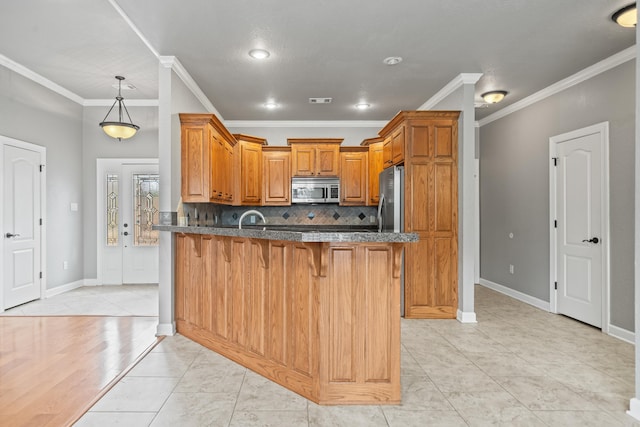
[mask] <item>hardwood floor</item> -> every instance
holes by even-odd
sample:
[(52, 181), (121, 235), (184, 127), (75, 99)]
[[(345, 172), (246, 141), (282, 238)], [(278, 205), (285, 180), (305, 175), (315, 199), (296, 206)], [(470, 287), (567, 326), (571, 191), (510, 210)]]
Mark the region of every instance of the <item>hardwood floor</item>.
[(52, 317), (0, 317), (0, 404), (1, 424), (9, 426), (65, 426), (73, 423), (159, 341), (155, 336), (157, 317), (110, 317), (56, 316)]

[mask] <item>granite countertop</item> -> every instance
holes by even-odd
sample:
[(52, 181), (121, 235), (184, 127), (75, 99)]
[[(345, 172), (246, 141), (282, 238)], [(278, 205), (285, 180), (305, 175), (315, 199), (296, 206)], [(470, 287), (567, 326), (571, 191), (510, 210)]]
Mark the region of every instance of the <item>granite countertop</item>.
[(153, 230), (192, 234), (208, 234), (224, 236), (232, 236), (272, 240), (296, 241), (301, 242), (378, 242), (405, 243), (419, 241), (416, 233), (403, 233), (381, 232), (368, 228), (362, 228), (331, 226), (286, 226), (272, 225), (260, 226), (245, 226), (241, 229), (234, 227), (215, 227), (207, 226), (203, 227), (166, 225), (154, 225)]

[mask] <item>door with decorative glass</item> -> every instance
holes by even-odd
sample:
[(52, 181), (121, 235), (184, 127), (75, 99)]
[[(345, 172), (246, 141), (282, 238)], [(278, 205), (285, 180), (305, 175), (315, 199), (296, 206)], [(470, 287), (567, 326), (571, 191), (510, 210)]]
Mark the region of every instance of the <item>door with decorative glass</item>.
[(103, 188), (102, 197), (98, 204), (99, 229), (98, 260), (100, 276), (99, 281), (103, 284), (119, 284), (158, 283), (158, 244), (159, 236), (157, 231), (152, 230), (152, 226), (158, 223), (159, 211), (159, 180), (157, 159), (131, 161), (108, 159), (102, 159), (98, 165), (98, 178)]

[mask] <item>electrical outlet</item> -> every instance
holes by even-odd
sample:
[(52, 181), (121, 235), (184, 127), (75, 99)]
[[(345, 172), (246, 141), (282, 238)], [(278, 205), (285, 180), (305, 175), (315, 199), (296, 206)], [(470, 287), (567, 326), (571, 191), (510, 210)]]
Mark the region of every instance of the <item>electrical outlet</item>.
[(68, 268), (68, 261), (64, 261), (63, 264), (63, 270), (67, 270)]
[(250, 224), (255, 224), (256, 222), (256, 216), (254, 215), (250, 215)]
[(514, 265), (510, 264), (509, 266), (509, 270), (510, 274), (514, 274)]
[(369, 218), (369, 222), (373, 224), (374, 223), (376, 222), (376, 216), (372, 215), (370, 215)]

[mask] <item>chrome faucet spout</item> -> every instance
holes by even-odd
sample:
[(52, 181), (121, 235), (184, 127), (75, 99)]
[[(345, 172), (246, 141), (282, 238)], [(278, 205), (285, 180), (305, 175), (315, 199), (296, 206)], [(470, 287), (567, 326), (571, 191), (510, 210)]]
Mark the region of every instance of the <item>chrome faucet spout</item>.
[(266, 220), (264, 216), (260, 211), (256, 210), (248, 210), (243, 213), (240, 217), (238, 225), (238, 229), (242, 229), (242, 222), (245, 217), (249, 215), (256, 215), (260, 217), (265, 224), (266, 224)]

